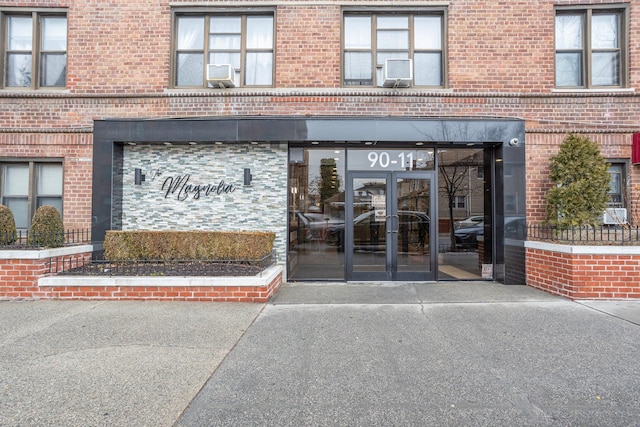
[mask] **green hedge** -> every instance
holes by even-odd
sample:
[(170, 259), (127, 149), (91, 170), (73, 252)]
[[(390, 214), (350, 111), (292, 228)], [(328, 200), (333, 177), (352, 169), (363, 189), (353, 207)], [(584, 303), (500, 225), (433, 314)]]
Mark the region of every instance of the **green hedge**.
[(29, 245), (44, 247), (60, 247), (64, 246), (65, 240), (63, 220), (60, 213), (55, 207), (47, 205), (43, 205), (36, 210), (33, 216), (27, 240)]
[(0, 245), (9, 245), (14, 243), (17, 239), (17, 231), (13, 214), (11, 210), (6, 206), (0, 204)]
[(244, 231), (232, 232), (208, 231), (142, 231), (107, 231), (104, 243), (104, 256), (106, 260), (258, 260), (272, 253), (276, 233), (268, 232), (248, 232)]

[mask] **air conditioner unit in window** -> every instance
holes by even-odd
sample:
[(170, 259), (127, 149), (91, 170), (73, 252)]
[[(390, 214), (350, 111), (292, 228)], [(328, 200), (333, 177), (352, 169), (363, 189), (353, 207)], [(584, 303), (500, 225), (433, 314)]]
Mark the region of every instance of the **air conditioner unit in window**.
[(603, 224), (609, 225), (613, 225), (626, 224), (627, 222), (627, 208), (607, 208), (603, 215)]
[(207, 64), (207, 81), (222, 88), (223, 87), (230, 88), (235, 87), (234, 81), (234, 77), (235, 71), (231, 64)]
[(385, 61), (383, 75), (383, 87), (408, 87), (411, 85), (413, 78), (413, 74), (412, 59), (387, 59)]

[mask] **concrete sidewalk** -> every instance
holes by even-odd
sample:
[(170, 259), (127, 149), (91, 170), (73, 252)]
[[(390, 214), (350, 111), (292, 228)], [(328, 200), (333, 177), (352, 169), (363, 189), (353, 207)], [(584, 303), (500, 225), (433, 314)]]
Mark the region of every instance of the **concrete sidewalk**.
[(260, 312), (265, 305), (247, 303), (46, 301), (12, 302), (0, 302), (0, 426), (171, 426)]
[(403, 425), (637, 425), (640, 418), (640, 302), (573, 302), (532, 289), (481, 282), (422, 284), (284, 284), (270, 304), (167, 302), (86, 302), (58, 301), (0, 302), (0, 426), (169, 426)]
[[(605, 303), (593, 303), (599, 310), (524, 287), (509, 287), (487, 283), (441, 283), (407, 285), (288, 285), (281, 289), (191, 404), (177, 424), (181, 426), (385, 426), (632, 426), (640, 423), (640, 326), (604, 312)], [(639, 303), (626, 303), (637, 312)]]

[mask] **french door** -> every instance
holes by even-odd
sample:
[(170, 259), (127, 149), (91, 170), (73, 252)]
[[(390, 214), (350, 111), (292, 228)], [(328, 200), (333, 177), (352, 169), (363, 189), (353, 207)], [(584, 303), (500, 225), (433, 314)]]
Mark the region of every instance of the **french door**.
[(356, 281), (393, 281), (434, 280), (435, 263), (437, 254), (435, 229), (437, 231), (435, 202), (437, 195), (434, 190), (435, 182), (435, 174), (431, 172), (400, 171), (392, 172), (383, 171), (359, 172), (354, 171), (347, 174), (344, 243), (347, 271), (347, 280)]

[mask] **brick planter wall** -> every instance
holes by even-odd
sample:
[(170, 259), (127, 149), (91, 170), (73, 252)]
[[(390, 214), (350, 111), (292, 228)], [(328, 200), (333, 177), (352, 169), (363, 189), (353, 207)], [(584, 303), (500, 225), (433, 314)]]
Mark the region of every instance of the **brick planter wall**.
[(282, 266), (272, 266), (258, 276), (224, 277), (85, 277), (53, 276), (40, 279), (38, 283), (41, 291), (51, 299), (80, 300), (160, 300), (183, 301), (252, 302), (267, 302), (272, 295), (277, 291), (282, 282)]
[(65, 261), (73, 260), (75, 265), (82, 265), (83, 261), (91, 260), (93, 245), (79, 246), (40, 250), (0, 250), (0, 300), (33, 299), (47, 298), (48, 297), (38, 286), (38, 279), (49, 274), (49, 263), (58, 263), (63, 266)]
[(46, 299), (75, 300), (158, 300), (266, 302), (276, 291), (283, 281), (283, 266), (272, 266), (256, 276), (218, 277), (104, 277), (78, 276), (55, 276), (50, 274), (49, 263), (58, 263), (58, 272), (64, 261), (74, 260), (74, 265), (80, 265), (82, 261), (90, 261), (93, 249), (92, 245), (44, 250), (6, 250), (0, 251), (0, 300), (23, 300)]
[(526, 253), (526, 269), (527, 285), (572, 299), (640, 299), (640, 246), (573, 246), (529, 241), (525, 243)]

